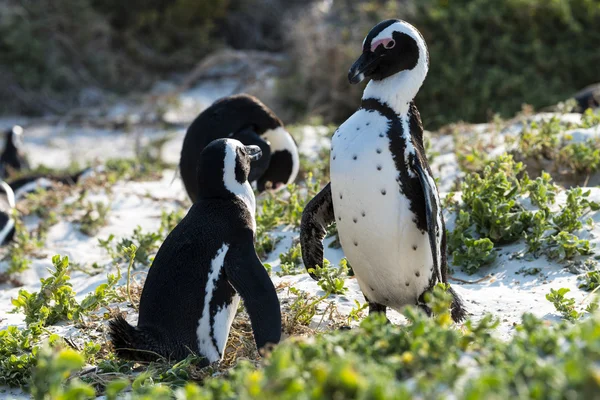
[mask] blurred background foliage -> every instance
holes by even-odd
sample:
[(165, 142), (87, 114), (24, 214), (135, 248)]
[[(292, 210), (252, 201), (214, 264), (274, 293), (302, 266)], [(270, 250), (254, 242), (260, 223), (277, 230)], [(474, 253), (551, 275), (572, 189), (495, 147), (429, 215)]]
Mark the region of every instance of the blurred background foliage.
[(488, 121), (495, 112), (507, 118), (520, 110), (524, 102), (538, 108), (564, 100), (586, 85), (600, 81), (600, 0), (392, 0), (130, 0), (2, 0), (0, 19), (0, 112), (63, 113), (74, 107), (93, 103), (95, 91), (120, 94), (146, 90), (159, 79), (177, 79), (177, 73), (188, 71), (210, 53), (221, 48), (248, 49), (286, 53), (288, 65), (276, 88), (277, 109), (288, 123), (314, 115), (322, 116), (325, 122), (340, 123), (357, 108), (362, 87), (348, 85), (347, 69), (359, 55), (363, 38), (375, 23), (388, 18), (402, 18), (412, 23), (422, 32), (429, 46), (431, 63), (429, 75), (416, 100), (428, 129), (459, 120), (474, 122)]

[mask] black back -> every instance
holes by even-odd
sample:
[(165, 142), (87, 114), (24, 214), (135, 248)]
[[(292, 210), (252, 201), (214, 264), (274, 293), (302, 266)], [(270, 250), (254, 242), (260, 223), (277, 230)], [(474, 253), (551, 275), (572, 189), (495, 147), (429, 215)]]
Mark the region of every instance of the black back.
[[(196, 333), (204, 306), (205, 292), (212, 260), (226, 241), (232, 246), (236, 243), (252, 243), (253, 237), (251, 226), (252, 217), (241, 200), (234, 198), (228, 199), (213, 198), (211, 199), (199, 199), (191, 208), (186, 216), (168, 236), (157, 254), (148, 274), (141, 298), (140, 304), (138, 328), (150, 329), (166, 341), (172, 341), (171, 345), (175, 347), (182, 344), (189, 347), (193, 352), (198, 352), (198, 340)], [(228, 304), (235, 293), (233, 287), (224, 279), (219, 279), (213, 301)]]
[[(246, 145), (252, 144), (257, 145), (263, 150), (263, 157), (256, 162), (259, 168), (266, 169), (264, 164), (268, 157), (266, 157), (267, 150), (265, 146), (266, 142), (260, 143), (260, 135), (269, 130), (274, 129), (283, 125), (281, 121), (270, 109), (256, 98), (246, 94), (239, 94), (218, 100), (200, 114), (192, 123), (188, 129), (182, 147), (180, 163), (180, 171), (186, 190), (193, 202), (198, 198), (198, 189), (196, 179), (196, 168), (202, 150), (213, 140), (221, 138), (234, 137)], [(251, 130), (257, 135), (256, 140), (251, 142), (248, 139), (248, 132), (241, 133), (245, 130)], [(251, 180), (258, 179), (251, 171)], [(251, 168), (254, 168), (254, 161)], [(240, 136), (236, 136), (239, 132)]]
[[(199, 197), (184, 218), (167, 237), (159, 250), (149, 271), (140, 301), (138, 329), (149, 331), (162, 340), (171, 348), (187, 347), (194, 352), (199, 352), (196, 330), (203, 311), (207, 285), (213, 260), (225, 243), (230, 249), (239, 247), (253, 249), (253, 218), (245, 203), (226, 188), (224, 181), (227, 139), (219, 139), (212, 142), (203, 150), (198, 165), (197, 185), (201, 189)], [(229, 304), (236, 292), (229, 282), (223, 264), (211, 302), (211, 310)], [(237, 147), (234, 172), (237, 183), (246, 182), (250, 168), (250, 160), (243, 147)]]

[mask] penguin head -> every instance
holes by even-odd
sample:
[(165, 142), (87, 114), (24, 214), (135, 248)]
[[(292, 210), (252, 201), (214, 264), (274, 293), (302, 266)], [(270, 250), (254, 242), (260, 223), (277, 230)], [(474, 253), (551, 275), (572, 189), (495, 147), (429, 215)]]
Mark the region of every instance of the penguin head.
[(381, 22), (371, 29), (363, 42), (362, 53), (349, 70), (348, 77), (350, 84), (356, 84), (369, 77), (374, 81), (380, 81), (397, 74), (412, 74), (421, 79), (421, 84), (427, 72), (429, 63), (428, 51), (424, 40), (419, 31), (413, 25), (401, 20), (392, 19)]
[(258, 146), (254, 145), (245, 146), (240, 141), (233, 139), (218, 139), (213, 141), (201, 151), (197, 172), (197, 175), (200, 197), (227, 197), (238, 194), (241, 190), (246, 191), (246, 186), (249, 187), (248, 178), (251, 162), (260, 159), (262, 152)]
[(269, 165), (267, 169), (257, 181), (257, 189), (262, 192), (266, 189), (278, 190), (295, 181), (299, 170), (300, 165), (298, 148), (291, 134), (284, 129), (283, 125), (276, 128), (268, 130), (260, 136), (269, 143), (271, 154)]
[(6, 143), (5, 148), (14, 148), (18, 149), (22, 147), (22, 139), (23, 129), (20, 125), (15, 125), (7, 132), (6, 137)]

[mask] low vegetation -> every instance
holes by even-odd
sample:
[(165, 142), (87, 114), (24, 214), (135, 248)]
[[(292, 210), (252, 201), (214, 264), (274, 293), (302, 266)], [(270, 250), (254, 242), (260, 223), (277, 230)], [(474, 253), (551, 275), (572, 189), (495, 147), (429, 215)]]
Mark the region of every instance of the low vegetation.
[[(579, 188), (569, 189), (566, 194), (567, 199), (557, 212), (551, 212), (550, 208), (554, 206), (558, 192), (558, 187), (552, 183), (551, 177), (546, 173), (532, 181), (529, 177), (522, 163), (517, 163), (509, 154), (488, 162), (481, 174), (475, 173), (468, 174), (461, 186), (463, 204), (455, 205), (457, 216), (454, 230), (449, 233), (448, 245), (455, 265), (462, 265), (465, 270), (472, 273), (495, 260), (494, 247), (515, 242), (522, 239), (526, 240), (528, 248), (527, 253), (533, 258), (545, 253), (548, 258), (562, 261), (571, 259), (577, 255), (586, 255), (591, 254), (590, 242), (573, 234), (582, 229), (585, 221), (581, 221), (589, 212), (600, 210), (600, 205), (588, 199), (590, 192)], [(527, 207), (527, 201), (538, 209), (533, 211)]]
[[(16, 239), (7, 251), (12, 276), (18, 276), (45, 247), (45, 237), (59, 218), (85, 229), (106, 255), (104, 262), (88, 265), (56, 255), (37, 289), (22, 288), (13, 299), (14, 313), (24, 316), (24, 326), (0, 330), (0, 386), (21, 387), (35, 398), (83, 399), (101, 395), (106, 397), (202, 399), (264, 398), (269, 399), (394, 398), (568, 398), (573, 395), (593, 397), (600, 387), (597, 368), (600, 319), (595, 294), (600, 285), (592, 238), (588, 233), (600, 208), (591, 191), (577, 186), (564, 188), (549, 172), (533, 173), (514, 152), (492, 157), (483, 146), (462, 159), (465, 175), (444, 202), (447, 213), (449, 260), (455, 267), (474, 274), (499, 259), (507, 246), (520, 242), (519, 251), (509, 256), (531, 261), (539, 257), (578, 271), (580, 287), (544, 289), (547, 301), (556, 309), (551, 322), (526, 314), (516, 323), (509, 338), (499, 339), (499, 315), (477, 313), (459, 326), (452, 323), (448, 310), (450, 302), (447, 285), (438, 285), (427, 299), (434, 316), (428, 317), (415, 307), (405, 307), (401, 325), (391, 324), (378, 315), (366, 317), (369, 305), (351, 298), (356, 284), (351, 267), (345, 258), (335, 265), (326, 260), (312, 271), (318, 279), (313, 290), (293, 283), (301, 281), (294, 274), (306, 274), (297, 238), (303, 208), (327, 180), (326, 157), (312, 162), (303, 156), (304, 178), (276, 193), (257, 194), (256, 250), (263, 259), (279, 260), (279, 267), (265, 266), (276, 283), (282, 306), (283, 331), (291, 337), (261, 356), (255, 349), (250, 322), (242, 304), (234, 322), (223, 362), (200, 369), (198, 356), (175, 362), (138, 363), (117, 359), (107, 339), (106, 321), (121, 312), (134, 313), (139, 305), (141, 282), (163, 240), (184, 216), (188, 205), (173, 201), (166, 210), (156, 206), (154, 230), (133, 226), (128, 234), (109, 234), (96, 238), (98, 229), (108, 230), (115, 215), (111, 208), (120, 193), (111, 186), (130, 180), (156, 179), (166, 165), (153, 164), (150, 158), (109, 162), (104, 171), (85, 184), (34, 193), (20, 203)], [(552, 121), (526, 129), (529, 159), (550, 149), (545, 143), (563, 135), (568, 126)], [(94, 275), (97, 282), (88, 293), (76, 293), (71, 278), (83, 273)], [(540, 280), (549, 278), (545, 266), (526, 264), (514, 273)], [(328, 230), (332, 246), (340, 246), (334, 224)], [(108, 201), (99, 204), (91, 194), (105, 194)], [(29, 231), (23, 223), (23, 215), (34, 221)], [(593, 123), (595, 114), (587, 113), (583, 120)], [(138, 198), (160, 202), (146, 193)], [(527, 146), (518, 136), (513, 144)], [(272, 254), (278, 244), (283, 252)], [(340, 301), (347, 301), (347, 308), (340, 307)], [(569, 158), (581, 157), (575, 151)]]
[[(141, 374), (134, 375), (122, 374), (132, 367), (125, 363), (119, 368), (110, 358), (99, 364), (97, 374), (106, 369), (121, 368), (121, 373), (102, 381), (81, 373), (89, 355), (67, 347), (54, 335), (45, 346), (31, 343), (32, 330), (22, 331), (11, 328), (0, 333), (0, 363), (22, 373), (22, 381), (35, 398), (88, 398), (101, 393), (112, 399), (127, 390), (133, 398), (161, 398), (172, 396), (181, 399), (220, 398), (276, 398), (280, 399), (339, 398), (369, 398), (390, 399), (410, 396), (437, 398), (451, 395), (460, 398), (565, 398), (572, 392), (585, 397), (592, 396), (600, 389), (596, 369), (599, 315), (574, 324), (560, 323), (549, 325), (526, 313), (511, 339), (505, 341), (495, 338), (494, 331), (497, 321), (489, 314), (477, 322), (467, 321), (460, 330), (452, 326), (448, 308), (450, 299), (441, 287), (428, 299), (436, 317), (430, 318), (410, 306), (404, 313), (410, 323), (401, 327), (386, 323), (385, 318), (376, 315), (365, 319), (356, 329), (326, 333), (311, 339), (295, 338), (285, 341), (264, 358), (259, 368), (247, 361), (242, 361), (224, 375), (204, 378), (200, 385), (193, 377), (199, 377), (193, 358), (165, 368), (159, 363), (149, 364)], [(22, 361), (16, 368), (16, 356)], [(4, 377), (9, 369), (2, 368)], [(70, 376), (65, 385), (64, 376)]]

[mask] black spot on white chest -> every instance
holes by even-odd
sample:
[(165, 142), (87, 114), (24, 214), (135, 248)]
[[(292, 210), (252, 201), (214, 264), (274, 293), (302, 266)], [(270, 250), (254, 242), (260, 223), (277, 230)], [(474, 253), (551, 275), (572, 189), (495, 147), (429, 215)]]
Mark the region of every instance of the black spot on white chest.
[[(406, 146), (394, 146), (392, 135), (402, 134), (388, 119), (373, 111), (360, 110), (339, 128), (332, 139), (331, 168), (331, 189), (338, 229), (344, 252), (355, 269), (362, 291), (370, 292), (369, 286), (376, 289), (370, 296), (383, 302), (385, 297), (395, 304), (407, 304), (415, 300), (429, 284), (430, 268), (433, 261), (427, 235), (416, 223), (417, 216), (413, 211), (413, 197), (404, 191), (403, 179), (411, 179), (404, 165), (404, 172), (398, 169), (398, 157), (405, 161)], [(398, 287), (404, 288), (400, 294)]]

